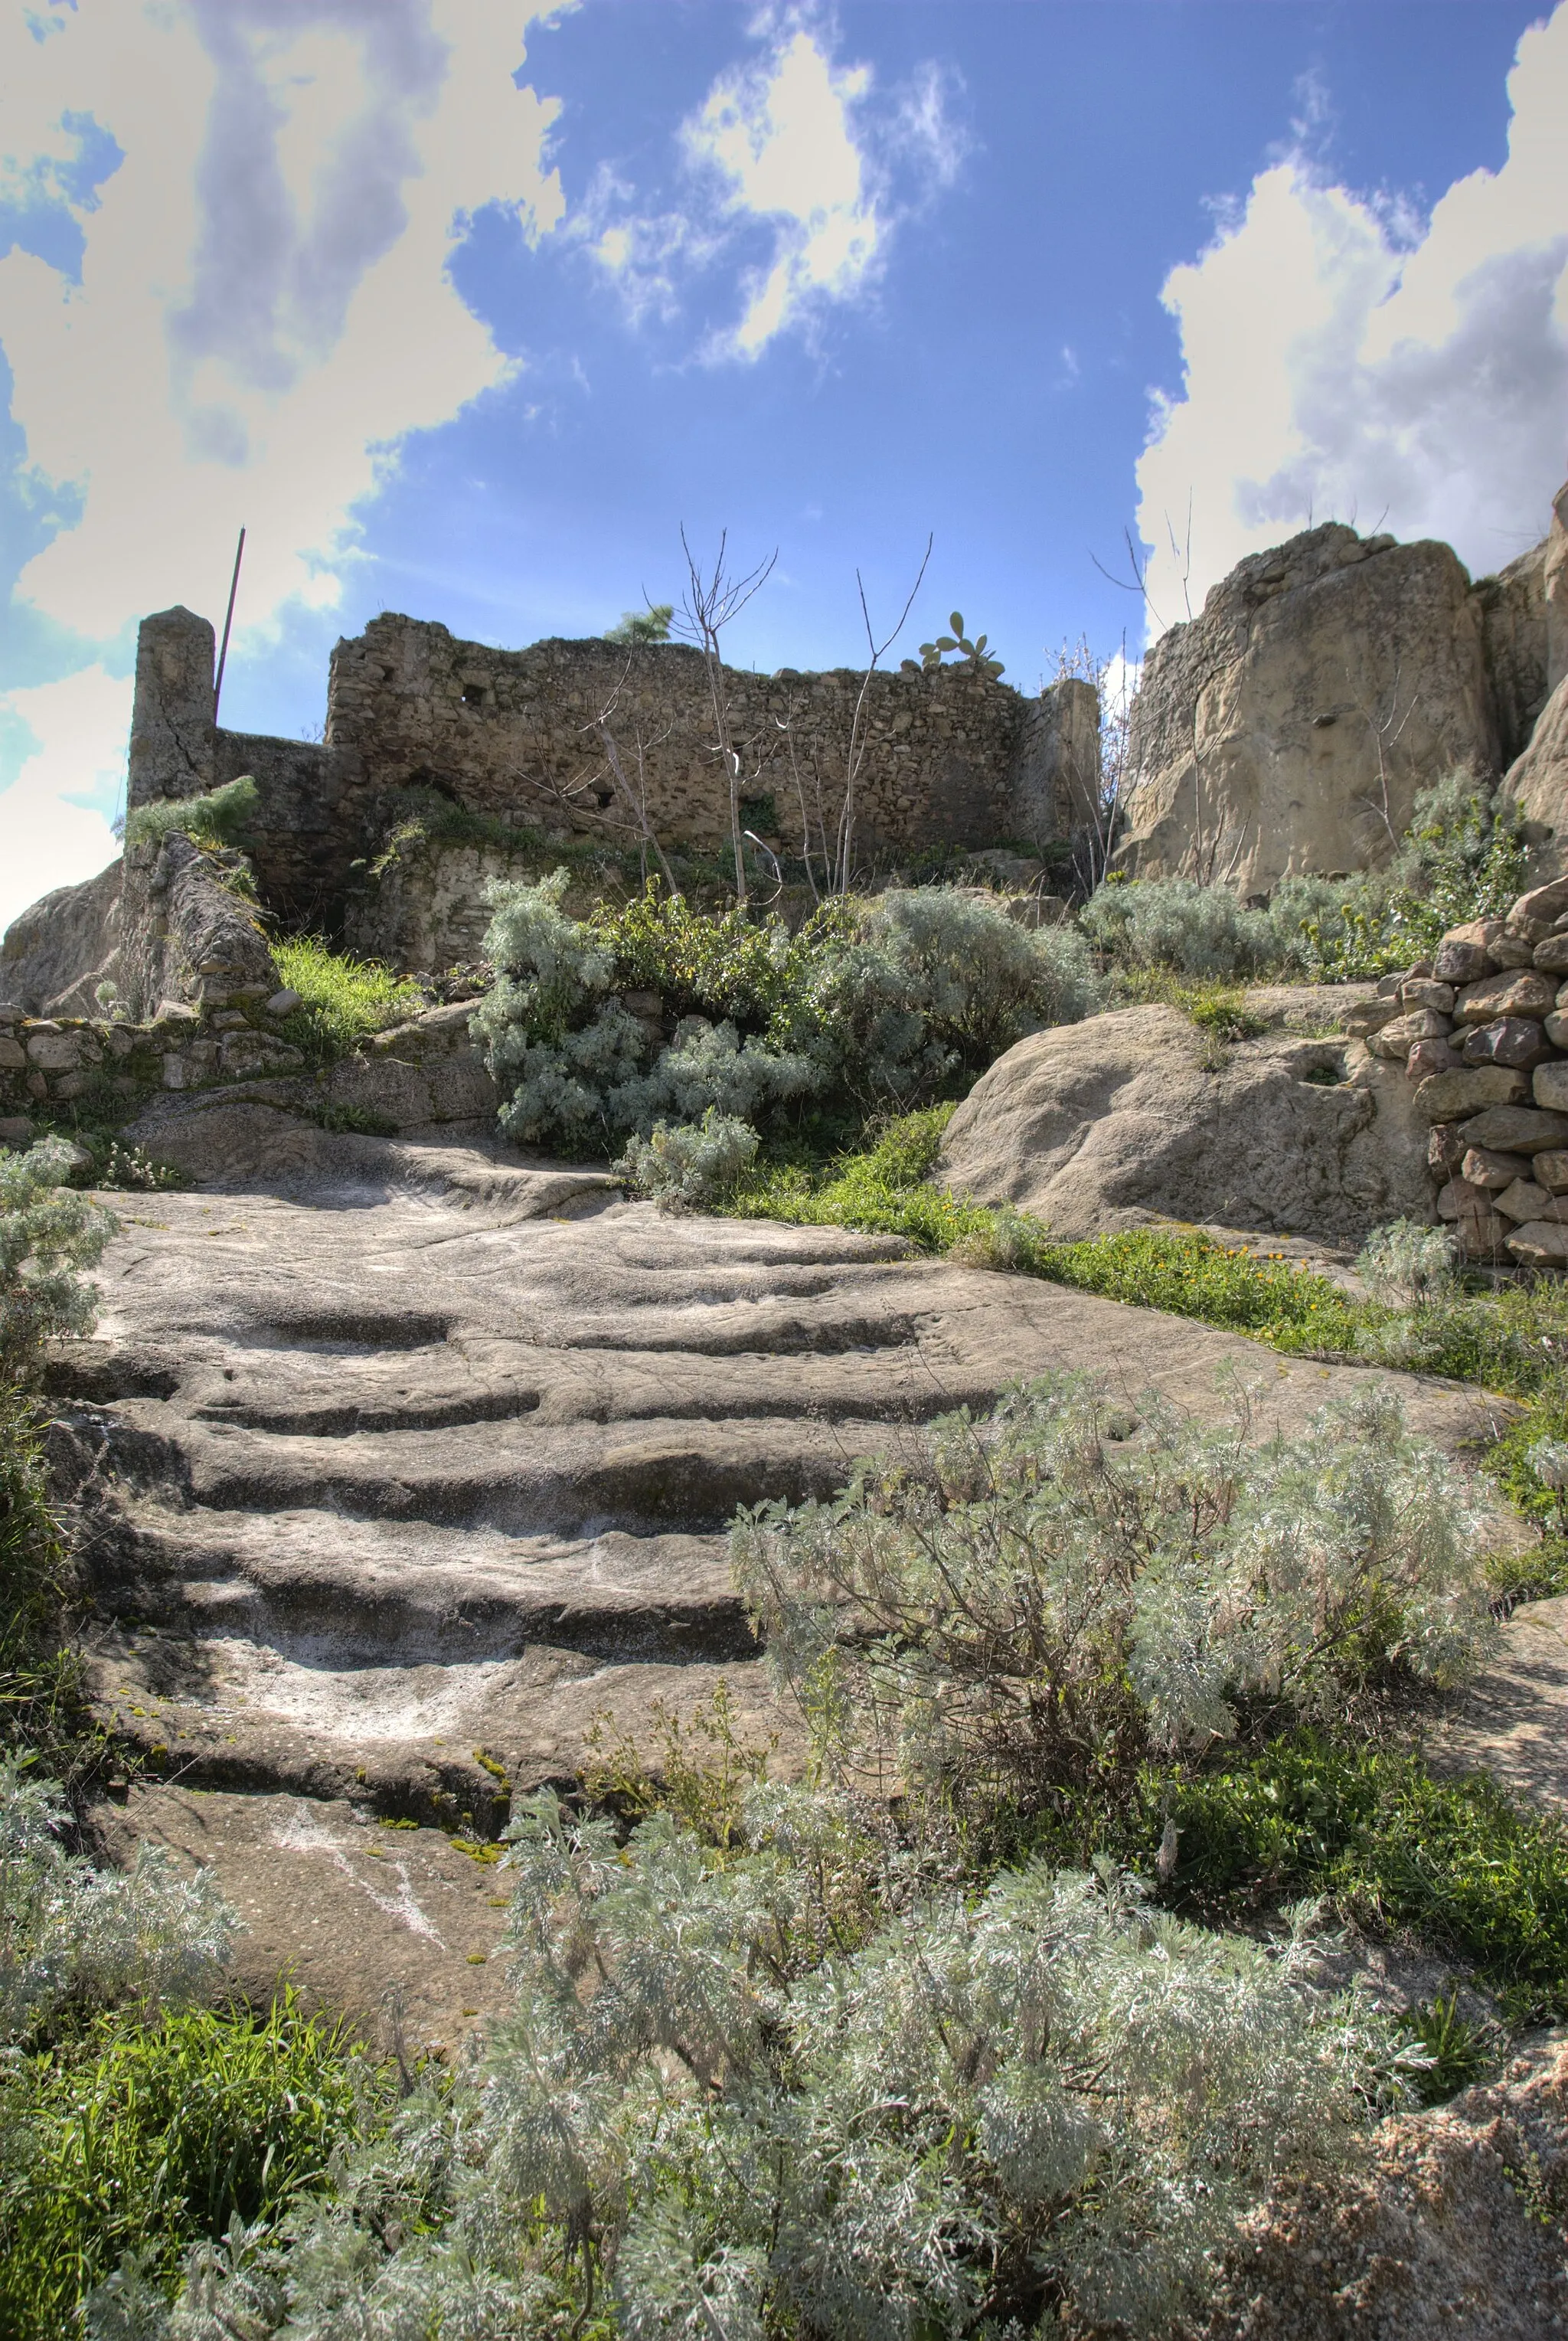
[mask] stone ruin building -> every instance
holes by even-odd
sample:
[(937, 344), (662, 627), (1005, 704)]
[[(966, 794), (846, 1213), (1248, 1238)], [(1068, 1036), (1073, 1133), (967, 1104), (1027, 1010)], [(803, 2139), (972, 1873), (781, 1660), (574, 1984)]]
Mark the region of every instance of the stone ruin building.
[[(550, 640), (511, 652), (458, 640), (442, 625), (385, 613), (332, 653), (324, 735), (320, 743), (232, 732), (213, 722), (213, 630), (206, 620), (178, 607), (145, 619), (140, 630), (129, 762), (128, 808), (200, 793), (246, 773), (256, 779), (262, 805), (251, 854), (262, 902), (287, 922), (322, 928), (358, 949), (422, 967), (474, 954), (483, 928), (482, 884), (507, 869), (509, 826), (555, 841), (590, 837), (637, 849), (640, 825), (616, 787), (594, 721), (607, 706), (620, 763), (664, 848), (728, 851), (728, 777), (714, 746), (707, 673), (700, 652), (680, 645)], [(867, 695), (855, 823), (858, 862), (883, 864), (934, 846), (1037, 848), (1068, 836), (1094, 802), (1099, 777), (1098, 703), (1090, 684), (1067, 680), (1031, 698), (962, 667), (874, 674)], [(732, 736), (743, 746), (743, 819), (782, 860), (838, 830), (846, 754), (862, 676), (855, 672), (756, 673), (725, 669)], [(428, 844), (372, 877), (367, 874), (402, 823), (434, 807)]]

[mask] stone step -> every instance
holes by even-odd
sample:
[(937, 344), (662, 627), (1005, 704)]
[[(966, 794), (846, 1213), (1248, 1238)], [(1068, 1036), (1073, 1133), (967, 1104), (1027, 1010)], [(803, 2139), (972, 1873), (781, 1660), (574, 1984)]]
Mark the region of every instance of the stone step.
[(114, 1543), (100, 1545), (94, 1583), (100, 1613), (147, 1620), (198, 1639), (243, 1639), (269, 1645), (294, 1661), (332, 1668), (456, 1665), (514, 1657), (536, 1643), (600, 1659), (715, 1660), (754, 1657), (756, 1648), (731, 1581), (726, 1538), (674, 1534), (638, 1536), (612, 1529), (591, 1538), (531, 1537), (295, 1509), (262, 1514), (198, 1506), (180, 1510), (144, 1502), (128, 1509)]

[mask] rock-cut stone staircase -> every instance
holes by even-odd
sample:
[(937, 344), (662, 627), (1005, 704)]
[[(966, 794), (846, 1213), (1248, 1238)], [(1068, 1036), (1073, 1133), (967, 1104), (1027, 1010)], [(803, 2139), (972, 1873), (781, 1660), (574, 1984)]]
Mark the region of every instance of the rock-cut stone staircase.
[[(895, 1444), (908, 1424), (1054, 1367), (1085, 1367), (1212, 1409), (1218, 1377), (1239, 1363), (1259, 1390), (1260, 1422), (1301, 1419), (1350, 1373), (1283, 1361), (1221, 1334), (1039, 1283), (910, 1257), (898, 1241), (762, 1223), (670, 1217), (621, 1202), (602, 1174), (521, 1163), (498, 1148), (324, 1136), (257, 1103), (223, 1106), (222, 1188), (116, 1199), (124, 1226), (104, 1263), (99, 1333), (56, 1369), (55, 1397), (79, 1482), (94, 1694), (104, 1721), (144, 1753), (145, 1775), (103, 1818), (112, 1845), (154, 1835), (212, 1863), (247, 1920), (238, 1972), (262, 1989), (288, 1964), (313, 1994), (362, 2007), (399, 1996), (425, 2036), (443, 2037), (498, 1996), (496, 1875), (478, 1852), (511, 1790), (575, 1773), (598, 1718), (648, 1740), (657, 1703), (688, 1715), (724, 1679), (745, 1733), (788, 1737), (729, 1575), (726, 1524), (739, 1504), (832, 1490), (858, 1455)], [(1464, 1395), (1410, 1385), (1416, 1419), (1450, 1441), (1474, 1426)]]

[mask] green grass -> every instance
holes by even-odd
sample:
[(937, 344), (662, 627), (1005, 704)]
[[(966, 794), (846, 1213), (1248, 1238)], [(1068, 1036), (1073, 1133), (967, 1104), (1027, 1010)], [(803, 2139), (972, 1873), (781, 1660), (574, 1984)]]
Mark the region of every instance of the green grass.
[(73, 1787), (98, 1766), (107, 1744), (87, 1718), (79, 1656), (66, 1638), (72, 1587), (64, 1542), (48, 1501), (41, 1445), (43, 1418), (30, 1400), (15, 1390), (0, 1388), (0, 1748), (33, 1750), (46, 1772)]
[(1216, 1917), (1238, 1915), (1238, 1906), (1272, 1907), (1298, 1896), (1325, 1894), (1369, 1930), (1384, 1937), (1408, 1935), (1442, 1949), (1508, 1999), (1514, 2017), (1568, 2014), (1568, 1823), (1525, 1808), (1486, 1776), (1439, 1779), (1414, 1755), (1386, 1747), (1346, 1744), (1317, 1733), (1301, 1733), (1181, 1780), (1151, 1768), (1141, 1786), (1142, 1836), (1153, 1846), (1167, 1812), (1180, 1830), (1176, 1886)]
[(325, 2182), (333, 2147), (381, 2127), (393, 2100), (389, 2078), (336, 2027), (304, 2017), (287, 1993), (263, 2018), (194, 2009), (148, 2021), (140, 2011), (103, 2015), (79, 2037), (17, 2060), (0, 2085), (0, 2341), (49, 2341), (74, 2328), (79, 2297), (132, 2250), (144, 2251), (157, 2275), (172, 2278), (189, 2243), (223, 2235), (231, 2219), (275, 2218), (296, 2190)]
[(724, 1209), (729, 1216), (769, 1219), (806, 1225), (829, 1225), (907, 1237), (928, 1250), (947, 1253), (961, 1243), (983, 1244), (989, 1239), (997, 1215), (930, 1184), (928, 1175), (955, 1106), (945, 1102), (886, 1124), (868, 1151), (843, 1154), (819, 1170), (789, 1163), (763, 1165), (746, 1178)]
[(273, 946), (283, 986), (299, 992), (303, 1005), (283, 1021), (282, 1035), (317, 1065), (331, 1062), (349, 1052), (361, 1040), (418, 1013), (426, 1003), (419, 986), (372, 961), (362, 961), (332, 951), (321, 939), (309, 935), (282, 940)]

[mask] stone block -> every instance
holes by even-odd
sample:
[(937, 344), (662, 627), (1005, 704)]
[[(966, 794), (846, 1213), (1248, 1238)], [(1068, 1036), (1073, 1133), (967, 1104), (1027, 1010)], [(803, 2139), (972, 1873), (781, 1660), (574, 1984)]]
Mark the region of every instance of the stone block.
[(1528, 891), (1515, 900), (1508, 914), (1510, 920), (1537, 920), (1550, 925), (1568, 912), (1568, 877), (1561, 877)]
[(1568, 932), (1554, 932), (1536, 945), (1533, 955), (1533, 963), (1536, 968), (1561, 975), (1568, 971)]
[(1465, 1064), (1495, 1063), (1527, 1071), (1551, 1056), (1553, 1051), (1541, 1022), (1530, 1018), (1506, 1018), (1486, 1025), (1471, 1028), (1464, 1038), (1462, 1052)]
[(1547, 1149), (1536, 1153), (1531, 1164), (1531, 1173), (1537, 1183), (1553, 1194), (1568, 1191), (1568, 1150)]
[(1503, 969), (1459, 991), (1454, 1015), (1461, 1024), (1484, 1024), (1513, 1017), (1542, 1017), (1555, 1006), (1557, 987), (1551, 976), (1528, 969)]
[(33, 1124), (28, 1118), (22, 1116), (0, 1116), (0, 1144), (12, 1149), (26, 1147), (31, 1143), (33, 1136)]
[(1434, 973), (1438, 980), (1456, 985), (1467, 984), (1485, 977), (1493, 966), (1488, 955), (1488, 944), (1502, 930), (1502, 921), (1494, 920), (1477, 920), (1460, 925), (1443, 936), (1434, 961)]
[(25, 1070), (28, 1061), (25, 1051), (9, 1032), (0, 1032), (0, 1069), (14, 1071)]
[(270, 1016), (280, 1019), (291, 1013), (303, 1004), (302, 997), (295, 990), (285, 988), (277, 991), (265, 1001), (264, 1012)]
[(1496, 1211), (1489, 1211), (1484, 1215), (1465, 1216), (1455, 1222), (1455, 1233), (1462, 1256), (1467, 1260), (1496, 1261), (1502, 1260), (1512, 1231), (1512, 1223)]
[(1420, 1041), (1411, 1048), (1406, 1061), (1407, 1076), (1414, 1082), (1418, 1082), (1434, 1074), (1462, 1069), (1465, 1061), (1450, 1039), (1444, 1038)]
[(1427, 1158), (1429, 1168), (1443, 1178), (1459, 1170), (1468, 1149), (1463, 1131), (1456, 1124), (1436, 1123), (1432, 1126), (1428, 1135)]
[(1365, 1038), (1400, 1016), (1402, 1007), (1395, 991), (1358, 1003), (1346, 1014), (1345, 1029), (1351, 1038)]
[(1568, 1262), (1568, 1225), (1544, 1221), (1533, 1221), (1519, 1227), (1505, 1237), (1506, 1250), (1523, 1264), (1535, 1269), (1562, 1270)]
[[(1456, 997), (1454, 986), (1427, 976), (1407, 978), (1401, 983), (1398, 995), (1402, 1005), (1407, 1011), (1421, 1009), (1436, 1011), (1445, 1017), (1452, 1017)], [(1568, 957), (1563, 964), (1568, 967)]]
[(1503, 1104), (1482, 1111), (1462, 1126), (1466, 1145), (1503, 1152), (1516, 1152), (1533, 1156), (1543, 1149), (1568, 1147), (1568, 1116), (1523, 1105)]
[(26, 1056), (38, 1070), (45, 1073), (68, 1071), (75, 1069), (81, 1061), (82, 1049), (80, 1036), (75, 1033), (35, 1027), (26, 1041)]
[(1568, 1111), (1568, 1061), (1559, 1060), (1538, 1065), (1532, 1075), (1533, 1090), (1536, 1104), (1545, 1111)]
[(1430, 1009), (1418, 1009), (1397, 1016), (1368, 1035), (1367, 1044), (1372, 1053), (1391, 1060), (1404, 1060), (1417, 1041), (1446, 1037), (1452, 1029), (1448, 1017)]
[(1544, 1020), (1543, 1030), (1547, 1039), (1554, 1048), (1568, 1050), (1568, 1011), (1560, 1009), (1555, 1011)]
[(1503, 970), (1531, 967), (1533, 963), (1536, 936), (1506, 932), (1494, 939), (1488, 947), (1487, 956), (1494, 968)]
[(1461, 1175), (1467, 1183), (1477, 1188), (1502, 1191), (1531, 1174), (1530, 1158), (1516, 1153), (1502, 1153), (1481, 1148), (1473, 1147), (1465, 1150), (1461, 1160)]
[(1450, 1179), (1439, 1190), (1436, 1197), (1436, 1207), (1440, 1219), (1446, 1222), (1455, 1222), (1467, 1216), (1489, 1216), (1494, 1207), (1493, 1198), (1486, 1190), (1473, 1185), (1461, 1176)]
[(1533, 1220), (1568, 1223), (1568, 1200), (1555, 1197), (1534, 1181), (1529, 1179), (1519, 1180), (1495, 1197), (1495, 1209), (1516, 1224), (1524, 1224)]
[(1422, 1080), (1414, 1091), (1415, 1110), (1430, 1121), (1450, 1121), (1492, 1108), (1521, 1104), (1531, 1092), (1525, 1075), (1500, 1066), (1483, 1066), (1437, 1073)]
[(162, 1061), (162, 1085), (167, 1091), (183, 1091), (186, 1086), (186, 1068), (184, 1059), (175, 1052), (164, 1053)]

